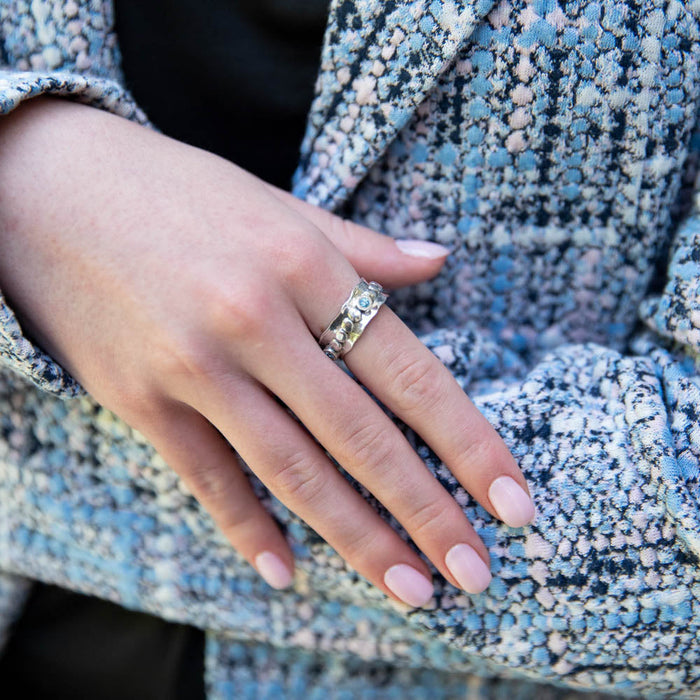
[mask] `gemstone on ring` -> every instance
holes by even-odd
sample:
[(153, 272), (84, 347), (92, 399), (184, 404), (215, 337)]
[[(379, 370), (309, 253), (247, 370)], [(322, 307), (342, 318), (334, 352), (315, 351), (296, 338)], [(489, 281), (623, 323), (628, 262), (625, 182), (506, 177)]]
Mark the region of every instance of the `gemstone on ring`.
[(374, 317), (385, 302), (387, 298), (380, 284), (361, 279), (342, 306), (338, 314), (323, 332), (318, 341), (324, 352), (330, 359), (335, 360), (342, 358), (353, 346), (369, 323)]

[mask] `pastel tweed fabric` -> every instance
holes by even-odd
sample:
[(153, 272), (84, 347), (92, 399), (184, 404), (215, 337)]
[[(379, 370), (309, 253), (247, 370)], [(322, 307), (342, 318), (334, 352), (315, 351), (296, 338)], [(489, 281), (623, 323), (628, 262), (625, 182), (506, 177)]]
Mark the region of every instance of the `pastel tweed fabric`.
[[(700, 84), (700, 3), (525, 0), (497, 4), (488, 0), (338, 0), (332, 3), (314, 102), (294, 184), (296, 195), (393, 235), (442, 241), (454, 250), (439, 278), (394, 296), (394, 306), (455, 376), (515, 454), (531, 486), (539, 515), (533, 527), (510, 530), (475, 504), (425, 444), (407, 428), (406, 434), (431, 471), (454, 495), (491, 550), (494, 580), (486, 593), (471, 597), (435, 575), (436, 594), (428, 609), (405, 612), (368, 584), (253, 478), (255, 489), (286, 530), (299, 564), (294, 589), (275, 593), (233, 552), (192, 497), (142, 437), (92, 400), (60, 367), (25, 338), (7, 305), (2, 306), (0, 397), (0, 569), (0, 598), (20, 600), (25, 578), (50, 581), (207, 629), (207, 683), (211, 698), (541, 698), (569, 696), (535, 682), (630, 696), (700, 697), (700, 215), (693, 210)], [(107, 2), (14, 1), (0, 4), (5, 71), (0, 79), (0, 105), (5, 113), (33, 94), (58, 93), (148, 124), (120, 83), (119, 60)], [(378, 511), (401, 532), (399, 525), (358, 485)], [(9, 620), (14, 606), (0, 602), (0, 614)]]

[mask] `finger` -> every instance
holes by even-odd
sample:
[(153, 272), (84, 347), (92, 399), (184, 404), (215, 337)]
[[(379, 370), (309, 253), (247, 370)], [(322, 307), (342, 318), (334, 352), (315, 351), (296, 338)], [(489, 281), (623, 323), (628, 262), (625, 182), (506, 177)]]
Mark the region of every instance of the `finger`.
[(282, 589), (291, 584), (294, 568), (294, 560), (290, 547), (272, 518), (259, 502), (231, 447), (205, 418), (192, 409), (182, 404), (173, 404), (163, 408), (153, 423), (143, 431), (158, 452), (181, 477), (192, 493), (212, 517), (231, 544), (258, 572), (273, 588)]
[[(484, 591), (490, 580), (488, 552), (458, 504), (429, 471), (394, 424), (355, 382), (322, 354), (319, 348), (307, 334), (308, 340), (285, 348), (285, 357), (276, 357), (274, 351), (254, 369), (258, 377), (293, 410), (302, 422), (340, 464), (378, 498), (406, 529), (414, 541), (448, 580), (472, 593)], [(275, 370), (281, 362), (295, 370), (282, 373)]]
[(206, 394), (207, 405), (200, 407), (222, 431), (255, 473), (280, 500), (314, 529), (358, 572), (391, 597), (413, 606), (423, 605), (432, 597), (433, 589), (428, 568), (420, 558), (350, 485), (304, 428), (262, 389), (246, 396), (243, 405), (240, 394), (227, 395), (222, 391), (223, 383)]
[(521, 527), (533, 520), (535, 513), (527, 483), (518, 465), (500, 436), (479, 411), (443, 365), (388, 308), (383, 308), (367, 327), (361, 338), (344, 359), (355, 376), (373, 392), (376, 397), (419, 434), (449, 468), (462, 485), (491, 513), (512, 527)]
[(395, 239), (337, 216), (321, 208), (303, 201), (289, 193), (265, 183), (275, 196), (315, 225), (328, 237), (350, 262), (361, 276), (377, 281), (389, 288), (396, 288), (413, 284), (432, 278), (440, 271), (450, 250), (434, 242), (411, 239)]
[[(520, 527), (533, 520), (535, 513), (527, 484), (518, 466), (504, 442), (459, 386), (451, 374), (388, 307), (384, 306), (377, 313), (350, 352), (343, 358), (353, 373), (376, 397), (419, 434), (448, 467), (464, 487), (491, 513), (513, 527)], [(318, 338), (347, 297), (329, 291), (337, 288), (350, 291), (358, 279), (348, 280), (346, 272), (338, 269), (334, 279), (325, 280), (326, 288), (324, 295), (313, 289), (298, 295), (297, 304), (314, 337)]]
[[(493, 515), (512, 527), (521, 527), (533, 520), (535, 513), (528, 486), (517, 464), (504, 442), (459, 386), (453, 376), (388, 307), (383, 306), (350, 351), (343, 358), (353, 373), (376, 397), (419, 434), (448, 467), (470, 494)], [(298, 305), (314, 336), (318, 337), (344, 300), (343, 294), (317, 294), (299, 297)], [(339, 282), (326, 282), (329, 289), (337, 287), (351, 290), (355, 281), (345, 281), (345, 274), (338, 273)]]

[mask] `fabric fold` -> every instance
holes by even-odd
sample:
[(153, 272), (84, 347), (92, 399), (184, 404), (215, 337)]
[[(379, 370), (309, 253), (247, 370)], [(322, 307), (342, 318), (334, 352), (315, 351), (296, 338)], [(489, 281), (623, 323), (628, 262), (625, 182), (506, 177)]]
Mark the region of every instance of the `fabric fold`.
[(485, 16), (494, 7), (494, 0), (452, 0), (445, 2), (371, 0), (359, 3), (348, 3), (337, 0), (331, 5), (314, 100), (302, 148), (300, 164), (295, 175), (293, 191), (297, 196), (328, 209), (340, 208), (391, 141), (407, 122)]

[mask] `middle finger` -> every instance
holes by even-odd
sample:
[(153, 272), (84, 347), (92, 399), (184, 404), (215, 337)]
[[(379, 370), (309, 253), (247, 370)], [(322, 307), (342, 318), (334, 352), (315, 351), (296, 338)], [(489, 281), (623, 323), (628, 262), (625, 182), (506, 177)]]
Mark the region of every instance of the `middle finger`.
[[(351, 371), (378, 399), (421, 436), (465, 488), (485, 509), (512, 527), (521, 527), (533, 520), (535, 512), (526, 481), (518, 465), (500, 436), (475, 406), (448, 370), (436, 357), (387, 306), (382, 306), (344, 360)], [(317, 295), (313, 298), (302, 299), (299, 307), (313, 333), (319, 336), (332, 316), (333, 309), (339, 309), (343, 299), (334, 294)]]

